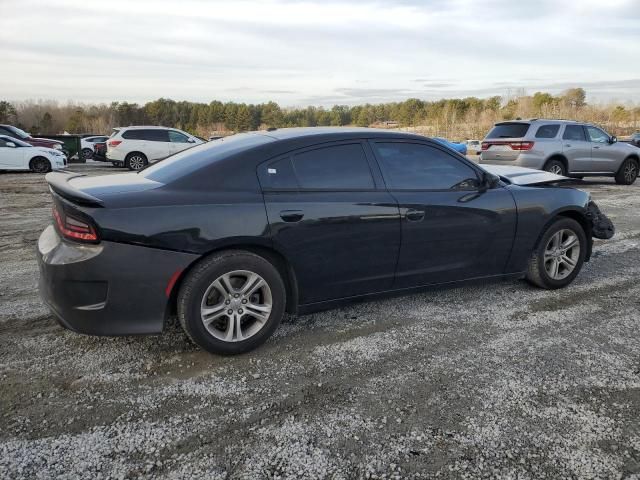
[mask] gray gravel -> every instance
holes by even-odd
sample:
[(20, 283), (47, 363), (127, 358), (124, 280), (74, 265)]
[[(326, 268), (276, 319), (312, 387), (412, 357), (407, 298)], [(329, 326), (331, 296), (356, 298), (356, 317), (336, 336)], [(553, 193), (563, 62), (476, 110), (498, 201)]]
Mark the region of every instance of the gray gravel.
[[(632, 187), (617, 186), (608, 179), (580, 183), (615, 222), (619, 232), (611, 242), (597, 242), (593, 258), (572, 286), (559, 292), (542, 291), (519, 282), (450, 289), (361, 304), (304, 317), (290, 318), (263, 348), (241, 357), (221, 358), (198, 351), (174, 325), (162, 337), (98, 338), (70, 334), (55, 323), (36, 295), (37, 267), (33, 253), (37, 236), (50, 220), (50, 198), (41, 175), (0, 173), (0, 478), (346, 478), (640, 478), (640, 284), (640, 182)], [(111, 173), (112, 167), (91, 166), (78, 168), (94, 173)]]

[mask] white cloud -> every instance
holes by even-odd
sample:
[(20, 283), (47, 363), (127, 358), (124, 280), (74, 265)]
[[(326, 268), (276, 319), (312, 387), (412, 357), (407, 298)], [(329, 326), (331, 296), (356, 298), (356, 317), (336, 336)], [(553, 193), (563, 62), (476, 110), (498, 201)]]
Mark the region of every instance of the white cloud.
[(4, 47), (0, 96), (10, 99), (41, 98), (87, 101), (145, 101), (160, 97), (204, 101), (215, 99), (260, 102), (272, 99), (286, 105), (348, 103), (400, 100), (409, 96), (432, 99), (450, 96), (506, 94), (509, 88), (558, 90), (572, 85), (585, 87), (592, 98), (640, 101), (640, 69), (636, 60), (640, 45), (640, 6), (637, 0), (615, 0), (603, 5), (595, 0), (514, 2), (507, 0), (411, 0), (392, 2), (357, 0), (304, 1), (284, 0), (252, 1), (150, 1), (112, 0), (108, 2), (5, 0), (0, 21), (0, 39)]

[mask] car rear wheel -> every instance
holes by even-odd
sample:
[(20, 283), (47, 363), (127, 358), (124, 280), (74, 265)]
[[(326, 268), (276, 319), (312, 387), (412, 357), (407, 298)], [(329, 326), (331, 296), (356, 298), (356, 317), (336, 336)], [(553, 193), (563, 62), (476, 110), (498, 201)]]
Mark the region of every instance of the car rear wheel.
[(138, 152), (128, 154), (125, 160), (125, 166), (129, 169), (134, 171), (138, 171), (145, 167), (149, 163), (145, 155)]
[(563, 163), (559, 160), (550, 160), (545, 166), (544, 170), (548, 172), (553, 173), (557, 175), (566, 176), (566, 169)]
[(93, 150), (92, 150), (88, 148), (83, 148), (81, 154), (82, 152), (82, 155), (85, 160), (93, 158), (93, 154), (94, 154)]
[(564, 287), (571, 283), (580, 271), (584, 261), (587, 245), (587, 238), (581, 225), (573, 219), (567, 218), (559, 218), (547, 227), (530, 259), (526, 278), (529, 282), (539, 287), (547, 289), (555, 289)]
[(178, 295), (178, 317), (183, 328), (192, 341), (211, 353), (228, 355), (246, 352), (264, 343), (278, 326), (284, 314), (286, 301), (286, 293), (284, 283), (277, 269), (267, 260), (253, 253), (237, 250), (217, 254), (207, 259), (195, 267), (185, 278)]
[(639, 170), (638, 163), (635, 159), (631, 158), (627, 158), (622, 164), (620, 168), (615, 177), (616, 184), (629, 185), (633, 184), (638, 176)]
[(36, 157), (31, 160), (30, 165), (31, 170), (37, 173), (46, 173), (51, 171), (51, 165), (49, 161), (43, 157)]

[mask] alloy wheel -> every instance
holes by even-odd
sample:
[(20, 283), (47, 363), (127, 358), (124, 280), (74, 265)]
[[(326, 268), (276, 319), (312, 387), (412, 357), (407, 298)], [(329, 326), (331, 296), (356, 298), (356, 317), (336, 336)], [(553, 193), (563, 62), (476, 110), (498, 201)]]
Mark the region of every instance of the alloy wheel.
[(562, 175), (563, 173), (562, 167), (559, 165), (555, 164), (550, 167), (549, 172), (558, 175)]
[(47, 172), (49, 168), (48, 163), (47, 161), (41, 158), (36, 158), (38, 159), (34, 160), (33, 166), (33, 170), (38, 173), (43, 173)]
[(266, 281), (259, 275), (253, 272), (245, 270), (238, 270), (221, 275), (207, 288), (201, 303), (201, 319), (208, 332), (217, 339), (227, 342), (237, 342), (245, 340), (255, 335), (265, 326), (273, 308), (273, 300), (271, 290)]
[(580, 242), (576, 233), (568, 229), (563, 229), (556, 232), (548, 241), (544, 253), (544, 264), (545, 270), (549, 277), (555, 280), (562, 280), (572, 273), (578, 263), (580, 252)]
[(129, 163), (130, 167), (134, 170), (141, 170), (144, 166), (145, 161), (144, 158), (138, 155), (133, 156), (129, 158)]
[(628, 161), (624, 169), (624, 177), (627, 182), (631, 183), (636, 179), (637, 175), (637, 168), (636, 163), (632, 161)]

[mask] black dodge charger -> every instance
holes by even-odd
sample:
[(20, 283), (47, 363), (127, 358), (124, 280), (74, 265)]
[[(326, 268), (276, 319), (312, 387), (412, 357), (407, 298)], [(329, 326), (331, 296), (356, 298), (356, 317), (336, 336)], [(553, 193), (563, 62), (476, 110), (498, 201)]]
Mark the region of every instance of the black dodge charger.
[(479, 166), (441, 144), (421, 136), (368, 129), (338, 128), (307, 128), (239, 134), (189, 149), (136, 173), (94, 177), (65, 173), (51, 173), (46, 176), (54, 200), (53, 224), (42, 233), (38, 245), (41, 294), (62, 325), (76, 332), (99, 335), (160, 334), (168, 316), (176, 315), (190, 338), (207, 351), (225, 354), (241, 353), (260, 345), (274, 332), (285, 312), (300, 313), (331, 307), (345, 301), (464, 281), (523, 277), (538, 287), (553, 289), (569, 285), (592, 254), (592, 237), (611, 238), (614, 228), (586, 193), (563, 185), (564, 178), (545, 172), (520, 168)]

